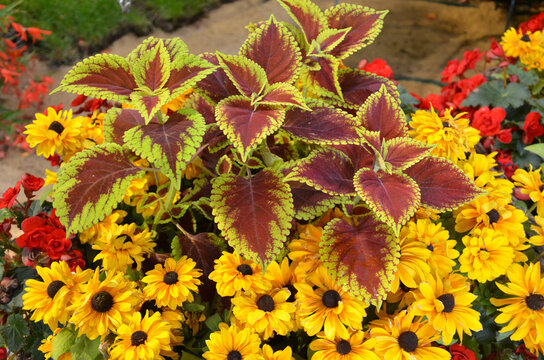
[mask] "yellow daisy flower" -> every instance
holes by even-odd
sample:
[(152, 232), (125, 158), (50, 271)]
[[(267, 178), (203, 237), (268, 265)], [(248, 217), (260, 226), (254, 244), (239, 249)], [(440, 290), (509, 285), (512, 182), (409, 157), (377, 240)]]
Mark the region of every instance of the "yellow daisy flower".
[(81, 284), (88, 280), (92, 275), (92, 270), (87, 270), (83, 271), (78, 267), (74, 275), (69, 266), (65, 261), (51, 263), (51, 268), (37, 266), (36, 269), (42, 281), (31, 279), (27, 280), (25, 286), (26, 293), (22, 296), (23, 302), (23, 309), (33, 311), (30, 319), (37, 322), (41, 320), (53, 330), (57, 329), (59, 323), (65, 325), (71, 316), (71, 312), (66, 308), (69, 306), (73, 296), (79, 292)]
[(36, 118), (32, 124), (27, 125), (24, 134), (27, 135), (26, 139), (32, 149), (37, 146), (37, 155), (42, 155), (46, 158), (54, 155), (55, 151), (62, 155), (66, 153), (72, 153), (82, 149), (83, 133), (83, 117), (78, 117), (72, 118), (72, 111), (59, 111), (58, 115), (52, 107), (47, 108), (47, 115), (36, 113)]
[(424, 321), (420, 318), (414, 322), (414, 314), (404, 310), (393, 316), (373, 321), (372, 321), (369, 328), (371, 336), (376, 341), (375, 348), (376, 354), (383, 359), (400, 360), (448, 360), (452, 357), (448, 351), (439, 347), (432, 346), (432, 342), (440, 339), (440, 335), (427, 320)]
[(263, 294), (258, 294), (251, 292), (247, 292), (241, 295), (235, 296), (231, 301), (234, 306), (233, 312), (239, 323), (253, 328), (264, 339), (268, 339), (276, 334), (281, 335), (285, 335), (294, 329), (294, 317), (296, 309), (295, 305), (287, 301), (290, 295), (289, 289), (279, 288)]
[(295, 273), (296, 265), (293, 261), (290, 265), (289, 260), (286, 256), (279, 265), (276, 261), (272, 261), (267, 267), (264, 277), (272, 284), (272, 288), (284, 288), (289, 289), (290, 295), (287, 301), (290, 302), (295, 302), (295, 295), (297, 291), (293, 284), (303, 281), (297, 277)]
[(166, 306), (171, 309), (175, 309), (180, 306), (187, 300), (191, 302), (195, 299), (191, 291), (197, 292), (201, 281), (198, 279), (202, 274), (201, 270), (195, 269), (196, 263), (191, 259), (186, 256), (182, 256), (177, 262), (172, 258), (167, 258), (163, 267), (161, 264), (157, 264), (153, 270), (148, 271), (142, 281), (148, 285), (144, 289), (145, 296), (149, 299), (154, 299), (158, 306)]
[(295, 270), (299, 278), (304, 279), (309, 274), (313, 273), (321, 265), (319, 249), (323, 227), (317, 227), (311, 224), (303, 225), (298, 224), (298, 228), (299, 238), (295, 239), (288, 245), (289, 251), (288, 257), (295, 262), (296, 267)]
[(93, 249), (101, 251), (95, 256), (94, 261), (102, 260), (102, 265), (106, 271), (125, 271), (131, 264), (136, 263), (136, 269), (140, 270), (142, 262), (145, 260), (145, 256), (151, 254), (156, 244), (153, 241), (154, 232), (147, 229), (138, 229), (135, 223), (120, 225), (113, 223), (108, 228), (106, 232), (101, 234), (92, 246)]
[(536, 235), (531, 236), (528, 240), (532, 245), (537, 246), (543, 246), (544, 244), (544, 217), (536, 215), (534, 218), (536, 225), (532, 225), (531, 224), (530, 229), (537, 233), (536, 234)]
[(514, 181), (514, 185), (521, 187), (521, 193), (528, 194), (533, 202), (537, 204), (537, 212), (540, 214), (544, 214), (544, 184), (542, 180), (540, 172), (541, 168), (533, 171), (531, 166), (529, 171), (520, 168), (516, 169), (512, 178)]
[(544, 343), (544, 279), (541, 275), (540, 263), (521, 264), (513, 264), (506, 273), (509, 283), (503, 284), (496, 282), (497, 287), (510, 297), (503, 299), (490, 298), (490, 302), (497, 307), (501, 314), (496, 317), (495, 321), (500, 324), (507, 324), (499, 332), (506, 332), (515, 330), (510, 336), (511, 340), (516, 341), (523, 340), (530, 343)]
[(295, 360), (295, 359), (292, 355), (292, 350), (290, 346), (286, 346), (283, 350), (279, 350), (275, 352), (274, 351), (270, 345), (266, 344), (264, 344), (262, 348), (262, 354), (264, 358), (264, 360)]
[(81, 243), (86, 243), (88, 242), (92, 244), (100, 235), (107, 232), (113, 224), (120, 224), (127, 215), (127, 212), (123, 210), (115, 210), (109, 215), (100, 222), (83, 231), (79, 233), (79, 239)]
[(92, 115), (89, 117), (84, 118), (85, 124), (85, 130), (87, 138), (91, 139), (95, 144), (101, 144), (104, 142), (103, 127), (103, 122), (105, 117), (105, 113), (98, 113), (98, 111), (94, 111)]
[(444, 114), (441, 118), (431, 107), (431, 111), (419, 110), (412, 115), (412, 119), (409, 124), (413, 130), (409, 130), (409, 135), (415, 139), (419, 140), (428, 144), (435, 144), (436, 146), (430, 154), (447, 158), (456, 163), (460, 160), (466, 159), (465, 153), (471, 151), (480, 139), (479, 131), (469, 126), (469, 119), (464, 117), (467, 113), (461, 113), (452, 118), (450, 113), (450, 109), (446, 109)]
[(480, 314), (471, 308), (471, 304), (478, 297), (470, 292), (469, 285), (461, 274), (452, 274), (444, 279), (431, 275), (427, 277), (427, 281), (419, 285), (418, 290), (414, 292), (415, 302), (411, 304), (409, 311), (413, 311), (415, 315), (427, 317), (434, 328), (441, 332), (444, 344), (448, 345), (452, 342), (453, 336), (457, 333), (462, 342), (463, 332), (472, 335), (471, 331), (478, 331), (482, 329), (482, 325), (479, 320)]
[[(349, 336), (348, 328), (358, 330), (362, 329), (362, 321), (366, 314), (365, 308), (368, 306), (361, 301), (352, 297), (337, 284), (332, 279), (327, 273), (325, 268), (322, 266), (317, 269), (315, 273), (309, 276), (309, 283), (296, 283), (295, 287), (298, 291), (296, 295), (298, 307), (298, 314), (301, 320), (301, 324), (306, 332), (311, 336), (315, 335), (323, 329), (326, 337), (332, 340), (336, 335), (346, 340)], [(316, 286), (315, 291), (312, 285)]]
[(171, 351), (170, 344), (170, 325), (163, 321), (159, 313), (151, 315), (147, 314), (142, 318), (141, 312), (134, 312), (130, 321), (128, 324), (122, 324), (117, 330), (117, 337), (114, 343), (109, 350), (110, 360), (134, 360), (132, 359), (144, 360), (165, 359), (159, 354), (163, 351)]
[(193, 90), (194, 89), (190, 88), (182, 94), (172, 100), (168, 103), (162, 106), (161, 107), (160, 109), (163, 114), (167, 114), (169, 110), (170, 111), (175, 112), (182, 108), (186, 101), (187, 97), (193, 93)]
[(207, 360), (264, 360), (260, 347), (261, 340), (257, 334), (250, 328), (241, 329), (236, 326), (229, 326), (222, 322), (219, 326), (220, 330), (211, 334), (209, 340), (206, 340), (206, 345), (208, 349), (202, 356)]
[(373, 350), (377, 339), (371, 338), (365, 341), (365, 333), (361, 331), (352, 331), (347, 339), (343, 339), (339, 337), (335, 337), (334, 339), (328, 339), (323, 332), (317, 334), (318, 338), (310, 343), (310, 349), (315, 351), (312, 357), (312, 360), (380, 360), (381, 358), (377, 356)]
[(52, 184), (56, 184), (57, 182), (57, 172), (54, 172), (47, 169), (45, 169), (45, 178), (44, 187)]
[(511, 196), (514, 186), (512, 182), (505, 178), (500, 178), (504, 174), (491, 170), (498, 167), (498, 165), (495, 159), (498, 152), (494, 152), (486, 155), (473, 152), (466, 161), (463, 162), (460, 166), (468, 177), (480, 188), (486, 190), (490, 199), (497, 200), (502, 200), (503, 203), (509, 203), (511, 200)]
[(79, 336), (84, 334), (91, 340), (101, 336), (102, 338), (109, 334), (110, 330), (115, 330), (124, 322), (128, 322), (138, 301), (135, 289), (135, 283), (125, 279), (124, 274), (109, 272), (103, 282), (99, 280), (100, 272), (96, 269), (92, 278), (86, 283), (81, 286), (81, 294), (74, 299), (73, 304), (70, 308), (74, 313), (70, 321), (77, 327)]
[[(38, 348), (44, 355), (45, 360), (47, 360), (51, 358), (51, 353), (53, 349), (53, 340), (56, 335), (63, 329), (61, 328), (57, 328), (54, 332), (45, 339), (41, 340), (42, 346), (41, 344)], [(71, 354), (70, 352), (66, 352), (58, 357), (58, 358), (54, 360), (72, 360)]]
[(235, 252), (233, 253), (223, 252), (221, 257), (215, 260), (214, 270), (210, 274), (208, 278), (216, 282), (217, 292), (221, 297), (232, 296), (243, 291), (265, 292), (271, 288), (270, 282), (264, 278), (261, 266), (249, 260), (245, 260)]
[(512, 27), (505, 32), (501, 39), (500, 43), (504, 51), (506, 56), (511, 57), (518, 57), (522, 54), (528, 51), (530, 45), (528, 41), (530, 40), (529, 35), (525, 36), (521, 31), (518, 31)]

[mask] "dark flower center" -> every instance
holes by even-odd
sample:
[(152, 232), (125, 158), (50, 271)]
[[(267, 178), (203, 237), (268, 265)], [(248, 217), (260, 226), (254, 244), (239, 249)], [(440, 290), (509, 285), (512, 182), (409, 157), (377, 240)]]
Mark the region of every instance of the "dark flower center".
[(325, 306), (329, 308), (336, 308), (338, 305), (339, 301), (341, 301), (341, 298), (338, 292), (334, 290), (328, 290), (323, 294), (322, 301)]
[(336, 344), (336, 350), (340, 355), (344, 355), (348, 354), (351, 350), (351, 346), (349, 342), (345, 340), (342, 340)]
[(177, 272), (173, 271), (169, 271), (164, 274), (163, 281), (168, 285), (172, 285), (177, 283), (178, 281), (178, 276)]
[(105, 291), (99, 291), (98, 293), (94, 294), (91, 300), (91, 303), (92, 307), (95, 311), (103, 313), (109, 311), (113, 306), (114, 301), (113, 296), (109, 293)]
[(399, 285), (399, 287), (400, 287), (402, 291), (406, 293), (411, 291), (412, 289), (407, 286), (401, 281)]
[(48, 285), (47, 289), (47, 293), (50, 298), (53, 299), (58, 291), (64, 286), (65, 286), (65, 283), (59, 280), (54, 280)]
[(544, 184), (543, 184), (539, 186), (539, 191), (541, 191), (541, 193), (544, 189)]
[(495, 209), (493, 209), (486, 213), (486, 214), (489, 218), (489, 223), (491, 224), (495, 223), (500, 219), (500, 215), (498, 211)]
[(241, 274), (245, 276), (248, 275), (252, 275), (253, 273), (252, 268), (247, 264), (242, 264), (238, 266), (237, 269)]
[(266, 312), (270, 312), (274, 310), (275, 306), (275, 305), (274, 301), (270, 295), (263, 295), (258, 299), (257, 304), (258, 308)]
[(138, 330), (131, 335), (131, 342), (132, 346), (138, 346), (142, 344), (144, 344), (147, 339), (147, 335), (144, 331)]
[(290, 295), (288, 299), (287, 298), (287, 302), (294, 302), (296, 298), (295, 297), (295, 296), (298, 291), (294, 286), (293, 284), (288, 284), (283, 288), (287, 288), (290, 292)]
[(416, 334), (414, 332), (410, 331), (406, 331), (401, 334), (398, 338), (399, 346), (404, 350), (408, 352), (412, 352), (417, 349), (418, 343), (418, 338)]
[(526, 305), (532, 310), (535, 311), (540, 311), (543, 307), (544, 309), (544, 296), (540, 294), (531, 294), (525, 298)]
[(123, 243), (125, 243), (129, 242), (133, 243), (133, 241), (131, 237), (129, 235), (125, 234), (121, 234), (117, 236), (116, 239), (123, 237), (124, 237)]
[(227, 360), (241, 360), (242, 358), (242, 356), (240, 352), (235, 350), (230, 352), (229, 352), (227, 356)]
[(445, 121), (443, 123), (443, 127), (449, 127), (450, 126), (449, 122)]
[(157, 186), (155, 185), (151, 185), (150, 187), (149, 185), (148, 192), (154, 192), (154, 194), (157, 190)]
[(157, 312), (161, 312), (161, 309), (158, 307), (157, 306), (155, 301), (153, 300), (146, 300), (142, 305), (140, 311), (142, 317), (145, 316), (146, 312), (149, 312), (150, 316), (152, 311), (154, 313)]
[(431, 251), (431, 252), (434, 251), (434, 248), (432, 244), (431, 244), (427, 246), (427, 249)]
[(65, 129), (63, 125), (59, 122), (58, 121), (54, 121), (49, 125), (48, 130), (52, 130), (56, 132), (56, 133), (60, 135), (64, 130)]
[(521, 40), (525, 42), (529, 42), (530, 40), (530, 38), (528, 34), (524, 34), (521, 38)]
[(438, 299), (443, 305), (444, 307), (443, 312), (444, 312), (448, 313), (452, 311), (455, 305), (455, 299), (453, 295), (451, 294), (444, 294), (440, 296), (439, 295)]

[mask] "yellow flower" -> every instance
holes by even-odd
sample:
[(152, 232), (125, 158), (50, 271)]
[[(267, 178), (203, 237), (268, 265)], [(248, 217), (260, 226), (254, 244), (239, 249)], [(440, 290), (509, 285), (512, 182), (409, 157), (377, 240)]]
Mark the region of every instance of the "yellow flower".
[(464, 236), (462, 240), (465, 247), (459, 259), (460, 267), (459, 271), (467, 273), (469, 279), (475, 279), (482, 283), (493, 280), (504, 274), (513, 261), (515, 256), (513, 248), (510, 246), (508, 238), (504, 234), (489, 228), (484, 228), (483, 230), (477, 229), (472, 232), (468, 235)]
[(534, 218), (536, 225), (532, 225), (531, 224), (530, 229), (536, 232), (537, 234), (530, 237), (529, 240), (530, 243), (535, 246), (543, 246), (544, 244), (544, 217), (536, 215)]
[(273, 261), (267, 266), (265, 274), (265, 278), (270, 282), (273, 288), (284, 288), (288, 289), (291, 293), (287, 301), (291, 302), (295, 302), (295, 298), (296, 288), (294, 287), (294, 283), (303, 281), (297, 277), (295, 273), (296, 265), (293, 261), (290, 265), (289, 260), (286, 256), (279, 265), (276, 261)]
[(156, 313), (150, 316), (147, 313), (144, 317), (138, 312), (134, 312), (130, 321), (128, 324), (122, 324), (117, 330), (117, 337), (109, 352), (111, 360), (134, 360), (132, 359), (144, 360), (165, 359), (159, 354), (163, 351), (171, 351), (170, 344), (170, 325), (162, 320), (160, 314)]
[[(61, 328), (57, 328), (54, 332), (45, 339), (41, 340), (42, 344), (38, 348), (44, 355), (45, 360), (47, 360), (51, 358), (51, 353), (53, 349), (53, 340), (56, 335), (62, 330)], [(70, 352), (66, 352), (58, 357), (58, 358), (54, 360), (72, 360), (71, 354)]]
[(517, 31), (513, 28), (511, 28), (506, 31), (501, 39), (501, 43), (500, 43), (504, 50), (506, 56), (511, 57), (518, 57), (529, 50), (529, 42), (528, 44), (529, 37), (527, 34), (526, 38), (521, 31)]
[(190, 88), (187, 90), (182, 94), (172, 100), (168, 103), (162, 106), (160, 110), (164, 114), (168, 114), (169, 111), (174, 112), (175, 112), (182, 108), (186, 101), (187, 97), (193, 93), (193, 90), (194, 89)]
[(289, 258), (294, 261), (296, 266), (295, 270), (299, 278), (303, 279), (309, 274), (313, 273), (321, 264), (319, 251), (322, 231), (322, 227), (317, 227), (311, 224), (305, 225), (298, 225), (299, 238), (292, 241), (289, 245)]
[(374, 338), (369, 339), (365, 341), (365, 333), (361, 331), (352, 331), (347, 339), (343, 339), (339, 337), (335, 337), (334, 339), (328, 339), (322, 332), (318, 334), (318, 338), (310, 343), (310, 349), (315, 351), (312, 360), (381, 360), (373, 351), (376, 341)]
[(296, 309), (295, 304), (286, 301), (291, 294), (287, 289), (279, 288), (263, 294), (258, 294), (251, 292), (247, 292), (241, 295), (235, 296), (231, 301), (234, 306), (233, 313), (240, 323), (251, 327), (265, 339), (272, 337), (275, 333), (279, 335), (285, 335), (294, 329), (294, 317)]
[(512, 182), (505, 178), (500, 178), (504, 174), (491, 170), (498, 167), (495, 159), (498, 152), (494, 152), (487, 155), (475, 153), (473, 152), (467, 160), (463, 162), (460, 166), (468, 177), (480, 188), (486, 190), (490, 199), (501, 201), (508, 204), (511, 200), (511, 196), (514, 186)]
[(78, 267), (75, 274), (72, 273), (70, 268), (66, 262), (53, 262), (49, 268), (37, 266), (36, 269), (42, 281), (31, 279), (27, 280), (25, 288), (26, 292), (23, 296), (23, 309), (33, 311), (32, 315), (30, 319), (37, 322), (41, 320), (53, 330), (57, 329), (59, 323), (65, 326), (72, 313), (66, 308), (69, 306), (73, 296), (79, 292), (81, 284), (88, 280), (92, 275), (92, 270), (87, 270), (83, 271)]
[(409, 130), (409, 135), (415, 139), (422, 141), (428, 144), (436, 144), (436, 146), (430, 154), (447, 158), (456, 163), (460, 160), (466, 159), (465, 153), (471, 151), (480, 139), (479, 131), (469, 126), (469, 119), (463, 117), (467, 113), (461, 113), (452, 118), (450, 113), (450, 109), (445, 109), (444, 116), (440, 117), (431, 107), (431, 111), (419, 110), (413, 115), (409, 125), (413, 130)]
[(125, 271), (131, 264), (136, 263), (136, 269), (140, 270), (145, 255), (150, 255), (156, 244), (150, 239), (154, 236), (154, 232), (144, 229), (137, 229), (135, 223), (120, 225), (112, 223), (106, 231), (99, 237), (92, 246), (93, 249), (101, 251), (95, 256), (94, 261), (102, 260), (102, 265), (105, 270), (118, 271)]
[(221, 296), (232, 296), (243, 291), (265, 292), (271, 288), (270, 282), (264, 278), (261, 266), (249, 260), (244, 260), (241, 256), (236, 253), (223, 252), (221, 257), (215, 260), (214, 270), (210, 273), (209, 278), (217, 283), (217, 293)]
[(521, 193), (528, 194), (533, 202), (537, 204), (537, 212), (542, 215), (544, 212), (544, 184), (542, 180), (540, 172), (541, 168), (533, 171), (531, 166), (529, 171), (520, 168), (516, 169), (512, 178), (514, 180), (514, 184), (521, 187)]
[(180, 306), (187, 300), (191, 302), (195, 299), (191, 291), (198, 292), (197, 286), (202, 282), (198, 279), (202, 274), (201, 270), (195, 269), (196, 263), (191, 259), (186, 256), (182, 256), (177, 262), (172, 258), (167, 258), (163, 267), (161, 264), (157, 264), (153, 270), (148, 271), (142, 281), (148, 285), (144, 289), (144, 293), (147, 298), (155, 300), (157, 306), (166, 306), (173, 310)]
[(437, 347), (432, 347), (432, 342), (440, 339), (440, 335), (427, 320), (424, 321), (420, 318), (414, 322), (414, 314), (404, 310), (393, 316), (377, 320), (371, 322), (370, 327), (371, 338), (375, 339), (376, 343), (375, 348), (376, 354), (383, 359), (392, 360), (448, 360), (452, 357), (447, 350)]
[(264, 344), (262, 349), (262, 353), (264, 358), (264, 360), (295, 360), (293, 356), (292, 355), (292, 350), (290, 346), (286, 346), (283, 350), (279, 350), (275, 352), (274, 351), (270, 345), (266, 344)]
[(478, 331), (482, 329), (482, 325), (479, 320), (480, 314), (471, 308), (471, 304), (478, 297), (469, 292), (469, 285), (461, 274), (452, 274), (444, 279), (431, 275), (427, 277), (427, 281), (420, 284), (418, 290), (414, 292), (415, 302), (411, 304), (409, 311), (413, 311), (414, 315), (426, 316), (435, 329), (441, 332), (443, 343), (449, 346), (456, 332), (462, 342), (463, 332), (472, 335), (471, 330)]
[(96, 269), (93, 276), (87, 283), (82, 285), (81, 294), (74, 299), (73, 304), (70, 308), (74, 313), (70, 321), (75, 324), (78, 329), (79, 336), (84, 334), (91, 340), (101, 336), (103, 339), (111, 330), (115, 330), (124, 322), (128, 322), (138, 301), (135, 289), (135, 283), (127, 280), (122, 276), (125, 274), (109, 272), (103, 282), (99, 280), (100, 272)]
[(207, 360), (264, 360), (260, 347), (261, 341), (258, 335), (250, 328), (241, 329), (236, 326), (230, 326), (222, 323), (218, 325), (220, 330), (211, 334), (209, 340), (206, 340), (206, 345), (208, 349), (202, 356)]
[(104, 220), (79, 233), (79, 239), (81, 243), (86, 243), (88, 242), (92, 244), (100, 235), (107, 232), (113, 224), (120, 224), (127, 215), (127, 212), (123, 210), (115, 210), (112, 214), (108, 215)]
[(62, 155), (75, 152), (82, 149), (82, 145), (83, 117), (78, 117), (72, 118), (72, 111), (59, 111), (58, 115), (52, 107), (48, 107), (46, 115), (39, 113), (35, 114), (37, 119), (31, 124), (27, 125), (25, 132), (27, 141), (32, 148), (37, 146), (37, 155), (42, 155), (46, 158), (54, 155), (55, 151)]
[(54, 172), (47, 169), (45, 169), (45, 181), (44, 186), (46, 186), (57, 183), (57, 172)]
[[(362, 328), (362, 321), (366, 313), (365, 308), (368, 306), (358, 299), (353, 298), (331, 279), (324, 267), (320, 266), (308, 279), (310, 283), (296, 283), (295, 287), (298, 291), (296, 294), (298, 309), (298, 314), (305, 331), (311, 336), (315, 335), (323, 329), (326, 337), (332, 340), (336, 335), (344, 339), (349, 337), (348, 328), (359, 330)], [(312, 285), (317, 286), (314, 291)]]
[(511, 340), (516, 341), (523, 340), (530, 343), (544, 343), (544, 279), (541, 275), (540, 263), (521, 264), (513, 264), (508, 270), (506, 274), (509, 281), (506, 285), (496, 282), (497, 287), (510, 297), (503, 299), (490, 298), (490, 302), (497, 307), (501, 314), (496, 317), (495, 321), (500, 324), (508, 324), (499, 331), (504, 332), (515, 330), (510, 336)]
[(89, 117), (84, 118), (85, 124), (85, 130), (87, 138), (91, 139), (95, 144), (101, 144), (104, 142), (103, 129), (103, 122), (105, 117), (105, 113), (98, 113), (98, 111), (94, 111), (92, 115)]

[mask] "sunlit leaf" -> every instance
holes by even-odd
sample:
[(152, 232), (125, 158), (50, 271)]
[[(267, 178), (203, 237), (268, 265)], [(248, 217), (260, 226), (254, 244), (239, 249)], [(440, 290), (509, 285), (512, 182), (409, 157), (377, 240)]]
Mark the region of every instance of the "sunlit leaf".
[(304, 109), (309, 110), (308, 106), (306, 105), (303, 97), (299, 90), (295, 86), (284, 83), (275, 83), (274, 85), (268, 86), (263, 97), (258, 103), (265, 105), (272, 105), (295, 106)]
[(103, 134), (106, 141), (110, 142), (114, 142), (120, 145), (124, 145), (123, 136), (126, 131), (136, 126), (145, 124), (145, 120), (137, 110), (133, 109), (128, 109), (112, 108), (105, 114), (103, 125)]
[(320, 32), (327, 27), (326, 23), (326, 19), (319, 7), (314, 3), (309, 0), (277, 0), (288, 13), (291, 17), (300, 27), (303, 31), (307, 42), (309, 44), (315, 39), (316, 39)]
[(267, 83), (266, 71), (253, 61), (243, 56), (223, 55), (218, 52), (217, 57), (222, 68), (233, 83), (241, 93), (247, 97), (251, 97), (252, 94), (260, 95)]
[(383, 77), (360, 70), (350, 69), (344, 69), (338, 71), (338, 80), (343, 96), (344, 101), (356, 109), (365, 102), (369, 96), (378, 91), (384, 84), (388, 94), (392, 95), (395, 99), (399, 100), (399, 95), (393, 82)]
[(403, 170), (416, 163), (430, 154), (434, 146), (426, 144), (411, 138), (399, 137), (386, 141), (385, 150), (386, 154), (384, 160), (393, 166), (393, 171), (398, 171)]
[[(206, 92), (211, 99), (217, 102), (232, 95), (237, 95), (239, 92), (227, 75), (223, 69), (219, 67), (214, 71), (198, 82), (198, 88)], [(219, 62), (215, 54), (207, 53), (201, 54), (202, 58), (214, 65), (218, 66)]]

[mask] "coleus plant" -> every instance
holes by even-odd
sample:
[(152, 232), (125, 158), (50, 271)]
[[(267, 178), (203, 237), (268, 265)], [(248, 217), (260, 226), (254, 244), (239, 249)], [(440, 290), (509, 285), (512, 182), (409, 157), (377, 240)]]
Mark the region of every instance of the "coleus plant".
[[(70, 233), (77, 233), (99, 222), (118, 206), (132, 180), (143, 176), (146, 171), (162, 172), (171, 181), (159, 190), (166, 194), (166, 200), (157, 216), (145, 220), (161, 231), (175, 233), (183, 251), (198, 254), (200, 267), (210, 269), (213, 262), (210, 242), (218, 243), (211, 227), (194, 222), (214, 222), (223, 238), (239, 253), (264, 265), (280, 256), (296, 220), (311, 221), (340, 204), (351, 220), (333, 219), (326, 225), (321, 241), (321, 258), (331, 274), (354, 295), (376, 303), (384, 297), (394, 274), (399, 255), (397, 235), (400, 228), (421, 205), (440, 211), (453, 209), (481, 193), (453, 163), (430, 155), (431, 147), (408, 137), (396, 87), (389, 79), (342, 66), (342, 59), (371, 43), (380, 31), (385, 13), (357, 5), (341, 4), (324, 12), (308, 0), (278, 0), (300, 28), (278, 21), (273, 17), (255, 26), (237, 55), (207, 53), (197, 56), (189, 53), (181, 39), (148, 39), (125, 58), (110, 54), (96, 55), (76, 65), (66, 76), (58, 89), (128, 104), (109, 110), (104, 123), (105, 143), (82, 151), (69, 160), (60, 171), (53, 195), (57, 215)], [(164, 115), (159, 109), (191, 88), (193, 92), (180, 111)], [(199, 178), (191, 182), (182, 179), (184, 170), (198, 156), (204, 168)], [(149, 167), (138, 166), (140, 157), (148, 161)], [(187, 230), (187, 215), (194, 225)], [(174, 202), (176, 192), (181, 192), (180, 200)], [(189, 211), (193, 208), (200, 210), (201, 216)]]

